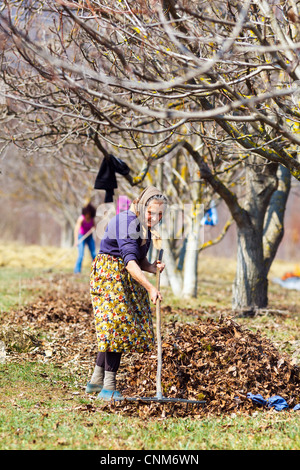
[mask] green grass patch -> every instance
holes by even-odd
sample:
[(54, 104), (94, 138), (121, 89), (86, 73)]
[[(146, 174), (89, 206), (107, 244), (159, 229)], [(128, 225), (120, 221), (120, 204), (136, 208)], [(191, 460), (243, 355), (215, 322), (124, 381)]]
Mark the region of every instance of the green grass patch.
[(234, 450), (291, 450), (300, 448), (300, 430), (299, 415), (291, 411), (278, 412), (257, 410), (251, 416), (235, 414), (231, 416), (217, 417), (209, 416), (199, 419), (186, 418), (144, 419), (122, 416), (97, 409), (97, 398), (84, 393), (85, 378), (77, 374), (54, 365), (34, 362), (23, 362), (0, 365), (0, 449), (5, 450), (40, 450), (44, 449), (101, 450)]
[(7, 311), (12, 308), (17, 308), (34, 300), (39, 294), (43, 293), (46, 287), (45, 280), (47, 276), (44, 272), (41, 279), (41, 269), (27, 269), (29, 268), (20, 269), (9, 267), (0, 267), (0, 290), (1, 294), (0, 299), (0, 314)]

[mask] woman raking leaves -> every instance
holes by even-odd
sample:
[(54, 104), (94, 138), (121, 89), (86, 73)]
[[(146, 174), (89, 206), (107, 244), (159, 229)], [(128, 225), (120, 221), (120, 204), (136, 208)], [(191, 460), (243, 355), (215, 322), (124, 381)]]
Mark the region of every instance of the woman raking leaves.
[(108, 224), (101, 242), (99, 252), (93, 263), (90, 280), (90, 289), (94, 314), (98, 347), (98, 353), (94, 372), (86, 388), (87, 393), (100, 392), (98, 398), (105, 400), (123, 400), (122, 394), (116, 389), (116, 375), (120, 364), (122, 353), (129, 352), (143, 352), (151, 349), (154, 344), (154, 335), (150, 305), (150, 300), (155, 304), (158, 298), (161, 300), (161, 293), (147, 278), (143, 271), (155, 274), (157, 266), (161, 272), (164, 268), (164, 264), (158, 261), (150, 263), (146, 257), (152, 240), (157, 243), (159, 237), (153, 228), (161, 221), (168, 199), (155, 187), (151, 186), (144, 190), (136, 200), (130, 206), (129, 210), (121, 212), (111, 219)]

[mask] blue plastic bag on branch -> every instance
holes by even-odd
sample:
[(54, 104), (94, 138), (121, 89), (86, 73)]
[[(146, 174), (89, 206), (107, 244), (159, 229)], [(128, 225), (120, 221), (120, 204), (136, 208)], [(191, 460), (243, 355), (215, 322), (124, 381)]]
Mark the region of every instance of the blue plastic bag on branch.
[(218, 224), (218, 213), (214, 201), (212, 201), (210, 205), (210, 208), (205, 212), (204, 216), (201, 221), (201, 225), (209, 225), (214, 226)]

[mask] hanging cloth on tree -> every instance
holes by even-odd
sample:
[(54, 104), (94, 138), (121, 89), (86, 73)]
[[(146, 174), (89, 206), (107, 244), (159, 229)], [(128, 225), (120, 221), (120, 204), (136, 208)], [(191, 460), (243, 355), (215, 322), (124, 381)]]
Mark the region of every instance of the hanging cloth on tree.
[(130, 168), (128, 167), (126, 163), (110, 154), (108, 159), (104, 158), (102, 162), (94, 184), (94, 189), (102, 189), (106, 191), (105, 198), (105, 202), (113, 202), (114, 189), (118, 188), (117, 187), (117, 181), (115, 173), (118, 173), (125, 176), (130, 172)]

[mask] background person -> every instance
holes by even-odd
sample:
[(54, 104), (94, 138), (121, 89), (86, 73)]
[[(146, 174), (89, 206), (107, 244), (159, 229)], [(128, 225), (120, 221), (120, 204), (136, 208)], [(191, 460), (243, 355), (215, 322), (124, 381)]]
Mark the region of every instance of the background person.
[[(84, 256), (84, 251), (86, 244), (88, 247), (93, 261), (96, 256), (96, 252), (95, 243), (93, 236), (92, 230), (96, 229), (95, 228), (95, 222), (96, 210), (93, 205), (89, 203), (89, 204), (82, 209), (82, 214), (78, 219), (75, 226), (74, 233), (74, 245), (78, 247), (78, 255), (74, 270), (74, 273), (80, 273)], [(84, 238), (90, 230), (91, 234)]]

